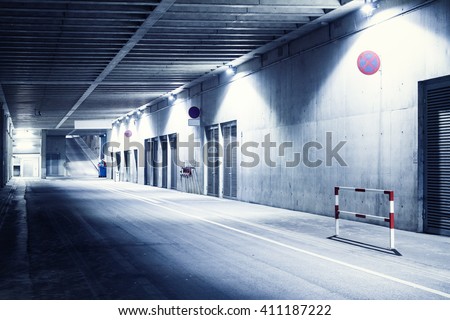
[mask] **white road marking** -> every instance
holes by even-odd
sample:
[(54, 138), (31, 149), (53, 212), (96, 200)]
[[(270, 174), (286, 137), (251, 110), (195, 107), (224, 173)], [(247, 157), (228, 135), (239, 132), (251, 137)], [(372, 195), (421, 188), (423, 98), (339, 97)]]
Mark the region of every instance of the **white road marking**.
[(140, 196), (132, 194), (128, 192), (119, 190), (117, 189), (107, 187), (103, 187), (102, 186), (103, 190), (107, 190), (121, 194), (126, 195), (130, 197), (134, 198), (138, 200), (149, 202), (153, 204), (157, 204), (161, 203), (161, 201), (152, 199), (145, 197)]
[(447, 299), (450, 299), (450, 294), (442, 291), (437, 290), (418, 284), (391, 276), (375, 271), (335, 259), (302, 249), (290, 245), (255, 234), (216, 222), (175, 209), (156, 203), (155, 200), (133, 195), (127, 192), (112, 189), (108, 189), (110, 191), (128, 195), (139, 200), (150, 203), (165, 210), (169, 210), (178, 214), (186, 216), (238, 233), (257, 239), (282, 247), (298, 252), (323, 260), (343, 266), (375, 276), (401, 284), (430, 293), (435, 294)]

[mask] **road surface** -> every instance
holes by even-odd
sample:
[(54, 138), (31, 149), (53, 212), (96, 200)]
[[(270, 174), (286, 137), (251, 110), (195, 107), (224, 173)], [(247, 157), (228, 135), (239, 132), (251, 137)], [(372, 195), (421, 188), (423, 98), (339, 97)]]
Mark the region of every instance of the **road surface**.
[(398, 253), (383, 248), (384, 243), (388, 245), (388, 229), (354, 222), (342, 222), (343, 239), (332, 239), (334, 222), (333, 218), (233, 201), (126, 183), (118, 183), (104, 179), (79, 180), (71, 179), (49, 179), (45, 180), (17, 180), (13, 182), (11, 207), (0, 228), (1, 256), (0, 299), (295, 299), (450, 299), (449, 238), (405, 232), (400, 232), (397, 241)]

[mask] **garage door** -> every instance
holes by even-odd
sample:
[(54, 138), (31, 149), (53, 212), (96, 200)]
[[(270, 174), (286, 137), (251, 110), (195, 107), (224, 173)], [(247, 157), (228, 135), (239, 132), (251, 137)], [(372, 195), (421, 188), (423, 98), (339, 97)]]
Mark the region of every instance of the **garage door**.
[(450, 82), (448, 78), (441, 81), (433, 81), (425, 84), (425, 141), (424, 168), (425, 175), (424, 179), (425, 231), (431, 233), (446, 235), (450, 235)]
[(237, 194), (237, 127), (236, 122), (230, 122), (222, 125), (223, 138), (224, 142), (224, 164), (223, 193), (224, 197), (232, 198), (236, 198)]
[(219, 196), (219, 166), (220, 162), (219, 155), (220, 157), (219, 148), (220, 148), (219, 141), (219, 130), (218, 126), (212, 126), (206, 128), (207, 147), (206, 153), (207, 151), (207, 194), (211, 196)]

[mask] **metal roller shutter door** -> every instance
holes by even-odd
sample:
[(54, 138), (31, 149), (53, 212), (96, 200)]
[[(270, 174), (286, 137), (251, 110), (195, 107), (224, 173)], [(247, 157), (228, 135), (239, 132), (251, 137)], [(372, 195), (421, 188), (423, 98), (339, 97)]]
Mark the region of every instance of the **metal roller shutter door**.
[(235, 122), (231, 122), (233, 123), (224, 124), (222, 128), (224, 143), (224, 188), (223, 192), (225, 197), (232, 198), (237, 198), (237, 150), (236, 146), (237, 138), (237, 127)]
[(145, 172), (144, 178), (146, 186), (151, 184), (152, 171), (152, 168), (150, 160), (152, 159), (152, 142), (148, 139), (146, 139), (145, 142), (145, 169), (144, 174)]
[(170, 137), (171, 160), (171, 189), (177, 189), (177, 184), (178, 170), (177, 161), (178, 157), (177, 148), (177, 137), (178, 136), (174, 135)]
[(445, 235), (450, 235), (450, 84), (448, 83), (439, 87), (434, 86), (426, 88), (426, 127), (425, 178), (425, 186), (426, 190), (425, 195), (425, 208), (426, 212), (425, 225), (426, 232)]
[(159, 169), (158, 164), (158, 139), (156, 138), (154, 138), (151, 140), (152, 144), (152, 156), (151, 161), (153, 170), (152, 179), (152, 185), (154, 186), (158, 186), (158, 180), (159, 176), (158, 173)]
[(160, 138), (162, 156), (162, 165), (161, 163), (162, 169), (161, 171), (162, 175), (162, 182), (161, 187), (163, 188), (167, 188), (168, 184), (168, 144), (167, 139), (165, 136), (161, 137)]
[(207, 189), (207, 195), (219, 197), (219, 151), (219, 130), (218, 126), (207, 127), (206, 131), (208, 146), (208, 159), (207, 166), (208, 164)]

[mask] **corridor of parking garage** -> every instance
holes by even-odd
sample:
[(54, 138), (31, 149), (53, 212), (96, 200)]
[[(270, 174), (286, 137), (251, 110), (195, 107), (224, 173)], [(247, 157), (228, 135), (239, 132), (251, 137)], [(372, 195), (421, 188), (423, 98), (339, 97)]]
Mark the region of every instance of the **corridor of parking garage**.
[(450, 296), (449, 241), (450, 229), (450, 47), (449, 0), (184, 0), (122, 1), (10, 0), (0, 2), (0, 281), (0, 300), (337, 300), (448, 300)]

